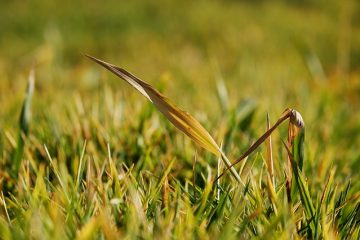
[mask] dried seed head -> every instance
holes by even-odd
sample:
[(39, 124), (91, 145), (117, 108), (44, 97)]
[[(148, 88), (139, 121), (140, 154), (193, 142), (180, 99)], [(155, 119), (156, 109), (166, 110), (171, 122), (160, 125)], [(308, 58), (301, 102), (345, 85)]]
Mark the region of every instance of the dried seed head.
[(300, 128), (303, 128), (305, 125), (302, 117), (300, 113), (297, 111), (293, 109), (292, 108), (290, 116), (290, 120), (291, 124), (292, 124)]

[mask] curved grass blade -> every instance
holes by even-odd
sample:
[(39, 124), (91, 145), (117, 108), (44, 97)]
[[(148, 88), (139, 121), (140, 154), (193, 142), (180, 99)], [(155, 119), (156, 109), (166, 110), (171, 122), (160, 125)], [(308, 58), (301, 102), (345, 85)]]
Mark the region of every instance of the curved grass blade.
[[(110, 71), (127, 82), (153, 103), (158, 110), (177, 128), (184, 133), (200, 146), (206, 149), (217, 156), (222, 158), (226, 165), (226, 166), (230, 167), (231, 164), (209, 133), (197, 120), (188, 113), (175, 105), (167, 98), (147, 83), (121, 68), (88, 55), (84, 55)], [(241, 182), (240, 176), (232, 166), (231, 172), (236, 179)]]

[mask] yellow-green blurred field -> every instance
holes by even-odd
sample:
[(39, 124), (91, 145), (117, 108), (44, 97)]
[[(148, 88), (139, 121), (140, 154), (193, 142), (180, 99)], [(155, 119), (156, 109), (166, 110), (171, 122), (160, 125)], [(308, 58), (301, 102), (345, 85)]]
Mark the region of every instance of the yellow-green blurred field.
[[(360, 4), (355, 0), (326, 0), (186, 1), (88, 1), (2, 0), (0, 4), (0, 191), (0, 239), (115, 239), (119, 238), (162, 239), (251, 239), (358, 239), (360, 230), (360, 27)], [(301, 193), (290, 200), (287, 196), (284, 169), (287, 162), (287, 152), (282, 142), (287, 140), (287, 124), (282, 125), (271, 135), (275, 173), (275, 187), (268, 187), (266, 163), (267, 149), (264, 143), (241, 164), (235, 165), (246, 185), (237, 184), (228, 173), (218, 184), (213, 184), (218, 169), (218, 159), (198, 146), (169, 123), (146, 99), (125, 83), (89, 60), (82, 54), (89, 54), (124, 68), (151, 84), (196, 118), (223, 148), (230, 161), (235, 161), (266, 129), (266, 113), (273, 124), (287, 107), (295, 109), (304, 117), (306, 133), (303, 174), (306, 180), (315, 212), (309, 220)], [(33, 94), (28, 134), (21, 134), (24, 126), (19, 122), (30, 69), (35, 70), (35, 89)], [(18, 171), (14, 160), (19, 159)]]

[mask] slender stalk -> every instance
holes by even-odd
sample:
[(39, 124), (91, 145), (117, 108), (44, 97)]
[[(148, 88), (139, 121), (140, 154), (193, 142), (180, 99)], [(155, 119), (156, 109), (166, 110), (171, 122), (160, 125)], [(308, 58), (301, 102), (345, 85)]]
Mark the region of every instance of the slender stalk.
[(250, 154), (269, 137), (274, 130), (283, 122), (291, 116), (291, 109), (286, 109), (282, 115), (275, 124), (260, 137), (256, 142), (252, 144), (244, 154), (237, 159), (236, 160), (235, 162), (226, 168), (223, 172), (215, 181), (223, 176), (230, 168), (233, 169), (233, 166), (237, 164), (245, 158)]
[[(269, 176), (272, 182), (272, 184), (275, 188), (274, 168), (273, 158), (272, 149), (272, 142), (271, 135), (270, 135), (267, 140), (267, 165)], [(267, 132), (270, 128), (270, 126), (269, 115), (267, 112)]]

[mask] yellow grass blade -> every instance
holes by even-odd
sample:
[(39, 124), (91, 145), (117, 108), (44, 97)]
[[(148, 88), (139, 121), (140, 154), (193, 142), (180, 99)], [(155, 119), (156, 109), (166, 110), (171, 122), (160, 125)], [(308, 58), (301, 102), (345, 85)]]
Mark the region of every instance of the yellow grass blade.
[[(268, 173), (271, 180), (273, 186), (275, 187), (274, 167), (273, 159), (272, 148), (272, 141), (271, 136), (270, 134), (266, 141), (267, 147), (267, 163)], [(267, 114), (267, 132), (270, 128), (270, 125), (269, 114)]]
[[(231, 164), (209, 133), (197, 120), (188, 113), (175, 105), (170, 100), (155, 89), (152, 86), (140, 79), (123, 69), (109, 63), (103, 61), (91, 56), (85, 55), (100, 65), (107, 69), (127, 82), (135, 88), (151, 102), (152, 102), (155, 106), (173, 125), (184, 133), (199, 145), (217, 156), (222, 158), (228, 168)], [(235, 178), (240, 182), (240, 177), (233, 167), (231, 171)]]

